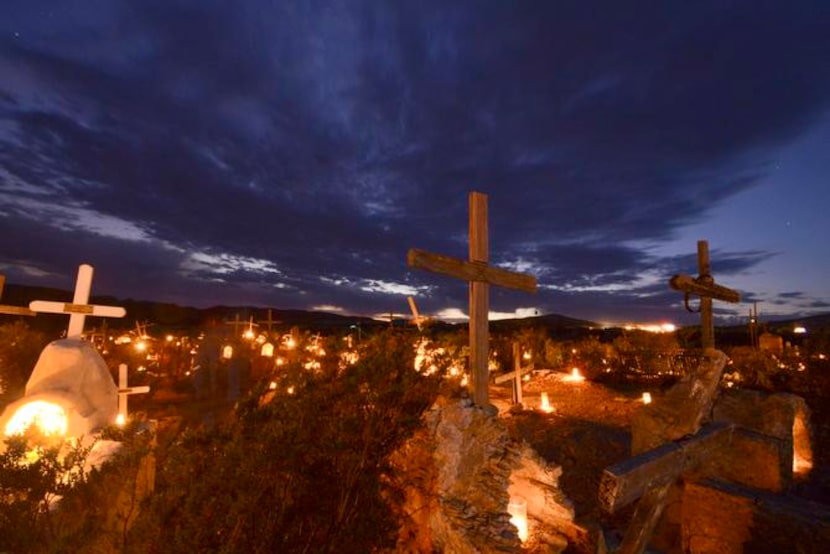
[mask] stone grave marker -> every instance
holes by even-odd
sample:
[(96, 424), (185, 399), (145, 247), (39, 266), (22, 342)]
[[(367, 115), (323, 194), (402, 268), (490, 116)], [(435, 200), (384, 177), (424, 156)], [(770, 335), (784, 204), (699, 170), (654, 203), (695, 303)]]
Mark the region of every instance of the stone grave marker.
[(472, 191), (469, 195), (469, 260), (462, 260), (413, 248), (408, 251), (407, 262), (409, 266), (469, 281), (469, 328), (470, 362), (474, 403), (480, 407), (487, 407), (489, 402), (489, 378), (488, 363), (489, 341), (489, 285), (494, 285), (529, 292), (536, 292), (536, 280), (533, 276), (509, 271), (489, 265), (489, 248), (487, 195)]
[(87, 264), (81, 264), (79, 269), (72, 303), (44, 301), (32, 301), (29, 306), (30, 310), (37, 313), (69, 314), (70, 318), (66, 337), (80, 339), (83, 334), (85, 320), (87, 316), (102, 317), (115, 317), (120, 318), (126, 315), (125, 309), (121, 307), (94, 305), (88, 304), (90, 296), (92, 279), (94, 270), (92, 266)]

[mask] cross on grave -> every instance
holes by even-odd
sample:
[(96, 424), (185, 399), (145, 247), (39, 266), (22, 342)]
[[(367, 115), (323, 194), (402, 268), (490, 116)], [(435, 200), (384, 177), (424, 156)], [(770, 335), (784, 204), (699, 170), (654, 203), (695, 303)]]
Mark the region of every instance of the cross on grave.
[(129, 395), (136, 394), (144, 394), (150, 391), (150, 386), (139, 386), (129, 387), (128, 382), (127, 365), (123, 363), (119, 365), (118, 400), (118, 422), (122, 423), (126, 422), (127, 414), (127, 400)]
[(270, 335), (272, 328), (275, 324), (281, 323), (281, 321), (272, 319), (272, 309), (269, 308), (267, 312), (269, 316), (264, 320), (260, 320), (256, 323), (262, 324), (267, 327), (268, 332)]
[[(27, 316), (33, 316), (37, 314), (35, 312), (25, 307), (8, 305), (0, 305), (0, 314), (16, 315)], [(2, 293), (4, 288), (5, 282), (5, 276), (0, 274), (0, 297), (2, 297)]]
[(489, 284), (529, 292), (536, 292), (536, 280), (534, 276), (509, 271), (488, 265), (489, 259), (489, 248), (487, 202), (487, 195), (473, 191), (469, 195), (469, 261), (461, 260), (412, 248), (408, 251), (407, 262), (410, 267), (414, 267), (469, 281), (469, 328), (470, 362), (474, 401), (480, 408), (488, 405), (489, 393), (488, 389), (489, 381), (488, 361), (489, 343)]
[(685, 293), (684, 301), (687, 311), (693, 311), (689, 305), (689, 297), (693, 294), (700, 297), (700, 305), (698, 310), (701, 315), (701, 340), (703, 349), (714, 348), (714, 332), (712, 306), (712, 300), (716, 299), (737, 304), (740, 300), (740, 294), (736, 291), (716, 284), (710, 272), (708, 241), (702, 240), (697, 242), (698, 270), (699, 274), (697, 278), (682, 274), (676, 275), (670, 279), (670, 286), (674, 289)]
[(72, 303), (44, 301), (32, 301), (29, 306), (30, 310), (39, 313), (69, 314), (70, 318), (66, 338), (81, 338), (83, 334), (84, 323), (87, 316), (102, 317), (123, 317), (127, 314), (123, 307), (105, 306), (88, 304), (90, 296), (92, 279), (94, 271), (92, 265), (82, 264), (79, 267), (73, 299)]
[(512, 346), (512, 350), (514, 370), (511, 372), (497, 377), (493, 380), (497, 384), (511, 380), (513, 380), (513, 394), (512, 399), (514, 404), (519, 405), (523, 403), (521, 378), (526, 374), (532, 373), (533, 369), (532, 367), (521, 368), (521, 348), (519, 342), (513, 342)]
[(233, 330), (234, 337), (238, 337), (240, 335), (239, 328), (247, 323), (240, 319), (239, 313), (236, 313), (234, 320), (227, 320), (223, 323), (234, 326), (234, 332)]
[(632, 449), (635, 457), (606, 468), (601, 480), (599, 495), (600, 505), (610, 513), (640, 498), (618, 552), (622, 554), (639, 553), (644, 551), (664, 510), (668, 492), (682, 473), (696, 465), (731, 441), (733, 430), (732, 426), (706, 426), (701, 430), (703, 420), (710, 414), (727, 357), (721, 352), (714, 349), (714, 331), (712, 313), (712, 300), (717, 299), (731, 302), (739, 302), (739, 294), (735, 291), (715, 284), (710, 272), (707, 241), (698, 241), (698, 263), (699, 275), (696, 279), (685, 275), (676, 275), (670, 281), (670, 287), (685, 293), (685, 303), (688, 310), (688, 296), (694, 294), (700, 297), (700, 308), (704, 359), (697, 369), (673, 387), (662, 401), (662, 406), (651, 406), (644, 416), (632, 423)]

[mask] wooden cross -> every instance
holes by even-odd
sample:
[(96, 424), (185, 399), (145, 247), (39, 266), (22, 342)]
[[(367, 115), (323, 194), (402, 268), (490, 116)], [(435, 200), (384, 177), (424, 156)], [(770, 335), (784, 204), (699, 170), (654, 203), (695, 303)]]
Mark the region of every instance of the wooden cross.
[(618, 552), (622, 554), (639, 554), (645, 549), (664, 509), (668, 493), (680, 474), (731, 440), (732, 428), (708, 427), (701, 430), (702, 422), (712, 409), (718, 387), (727, 359), (726, 355), (714, 349), (712, 299), (738, 303), (740, 297), (736, 291), (715, 284), (710, 272), (707, 241), (698, 241), (698, 278), (677, 274), (669, 282), (671, 287), (685, 293), (686, 308), (690, 310), (688, 300), (691, 294), (699, 295), (704, 359), (697, 369), (674, 386), (663, 399), (663, 406), (651, 406), (645, 438), (633, 437), (632, 448), (636, 457), (605, 469), (600, 485), (600, 505), (611, 512), (635, 500), (641, 496)]
[(118, 421), (122, 423), (126, 422), (127, 414), (127, 400), (129, 395), (134, 394), (142, 394), (150, 392), (150, 386), (140, 386), (128, 387), (127, 371), (127, 365), (123, 363), (119, 365), (118, 401)]
[(267, 314), (268, 312), (268, 318), (264, 320), (259, 320), (258, 323), (264, 324), (267, 328), (268, 333), (270, 334), (272, 330), (273, 325), (280, 323), (282, 321), (272, 319), (272, 309), (269, 308)]
[(84, 323), (87, 316), (102, 317), (123, 317), (127, 314), (123, 307), (93, 305), (88, 304), (90, 295), (93, 272), (93, 266), (83, 263), (79, 267), (73, 299), (72, 303), (44, 301), (32, 301), (29, 306), (30, 310), (39, 313), (69, 314), (70, 318), (66, 338), (82, 338)]
[[(37, 314), (35, 312), (26, 307), (7, 305), (0, 305), (0, 314), (16, 315), (27, 316), (33, 316)], [(2, 297), (2, 293), (4, 288), (5, 282), (5, 276), (0, 274), (0, 297)]]
[(529, 275), (512, 272), (488, 265), (489, 259), (489, 245), (487, 207), (487, 195), (472, 191), (469, 195), (469, 260), (465, 261), (416, 249), (410, 249), (407, 255), (408, 266), (419, 268), (469, 281), (469, 328), (470, 362), (474, 401), (480, 407), (487, 407), (489, 398), (489, 377), (488, 364), (489, 342), (489, 284), (530, 292), (536, 292), (536, 277)]
[(513, 380), (513, 404), (522, 404), (523, 399), (522, 394), (522, 386), (521, 382), (524, 375), (533, 372), (533, 367), (521, 368), (521, 348), (519, 342), (513, 342), (512, 349), (514, 370), (512, 372), (499, 376), (494, 379), (495, 383), (498, 384), (509, 380)]
[(700, 297), (700, 304), (699, 311), (701, 315), (701, 340), (703, 349), (714, 348), (714, 331), (712, 307), (712, 300), (716, 299), (737, 304), (740, 300), (740, 294), (736, 291), (716, 284), (711, 274), (708, 247), (708, 241), (702, 240), (697, 242), (698, 266), (698, 278), (682, 274), (676, 275), (670, 279), (670, 286), (674, 289), (685, 293), (686, 310), (693, 311), (688, 304), (689, 296), (693, 294)]
[(227, 320), (223, 323), (234, 326), (234, 337), (236, 337), (240, 334), (238, 329), (245, 324), (240, 318), (239, 313), (236, 313), (234, 320)]

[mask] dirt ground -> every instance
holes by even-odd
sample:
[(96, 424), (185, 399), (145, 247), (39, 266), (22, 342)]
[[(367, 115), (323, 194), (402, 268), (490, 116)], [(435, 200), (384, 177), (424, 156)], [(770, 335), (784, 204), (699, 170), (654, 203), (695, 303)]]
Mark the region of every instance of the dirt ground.
[[(606, 532), (619, 538), (633, 510), (632, 506), (611, 517), (599, 509), (597, 495), (601, 475), (605, 468), (628, 457), (630, 449), (630, 425), (633, 415), (644, 406), (642, 392), (650, 392), (653, 402), (659, 402), (663, 392), (660, 388), (640, 385), (609, 385), (586, 381), (570, 382), (563, 373), (551, 372), (523, 383), (523, 411), (509, 411), (512, 395), (512, 383), (491, 387), (491, 397), (514, 436), (526, 440), (545, 460), (563, 467), (560, 485), (567, 496), (574, 504), (577, 522), (587, 527), (602, 526)], [(794, 485), (792, 494), (830, 505), (830, 403), (824, 398), (807, 396), (806, 400), (812, 412), (811, 422), (813, 441), (814, 467), (808, 479)], [(551, 414), (538, 411), (542, 391), (546, 392), (554, 409)]]

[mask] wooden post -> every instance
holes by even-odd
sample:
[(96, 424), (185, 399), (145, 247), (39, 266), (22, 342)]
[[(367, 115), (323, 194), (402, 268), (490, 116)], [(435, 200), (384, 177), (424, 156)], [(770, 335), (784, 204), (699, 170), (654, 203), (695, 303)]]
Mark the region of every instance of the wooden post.
[(123, 317), (127, 314), (123, 307), (101, 306), (88, 304), (90, 296), (93, 273), (93, 266), (82, 263), (79, 267), (73, 299), (72, 303), (41, 301), (32, 301), (29, 306), (30, 310), (39, 313), (46, 313), (69, 314), (70, 318), (67, 334), (67, 338), (81, 338), (83, 334), (84, 323), (87, 316), (106, 317)]
[(514, 384), (513, 399), (515, 404), (519, 405), (523, 403), (522, 388), (521, 361), (521, 348), (519, 343), (514, 341), (512, 344), (512, 350), (514, 371), (515, 375), (514, 380)]
[[(714, 348), (714, 331), (712, 307), (712, 298), (708, 296), (701, 296), (700, 301), (701, 327), (701, 344), (703, 349)], [(708, 242), (704, 240), (700, 240), (697, 244), (698, 270), (699, 279), (703, 285), (710, 285), (714, 283), (710, 270)]]
[(536, 292), (536, 280), (533, 276), (516, 273), (489, 266), (489, 247), (487, 214), (487, 195), (472, 191), (469, 196), (469, 262), (416, 249), (410, 249), (407, 255), (407, 262), (410, 267), (415, 267), (469, 281), (469, 328), (470, 364), (474, 402), (480, 407), (489, 405), (489, 377), (488, 364), (489, 342), (489, 288), (490, 284), (531, 292)]

